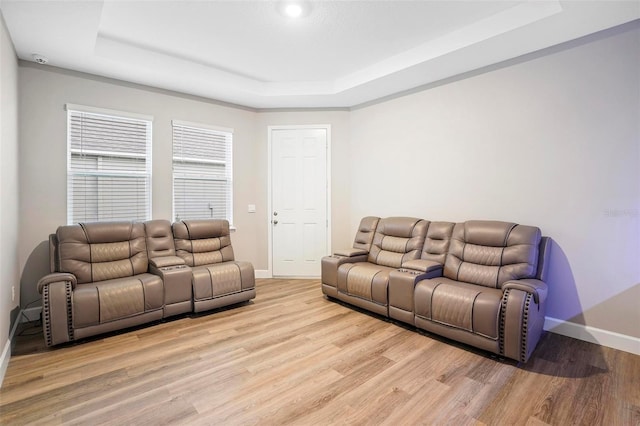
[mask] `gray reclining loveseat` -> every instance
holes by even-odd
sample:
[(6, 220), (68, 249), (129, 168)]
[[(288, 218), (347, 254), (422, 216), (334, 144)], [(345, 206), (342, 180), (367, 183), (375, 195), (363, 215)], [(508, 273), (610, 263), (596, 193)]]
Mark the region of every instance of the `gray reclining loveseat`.
[[(216, 308), (250, 300), (255, 297), (255, 282), (253, 266), (247, 262), (234, 262), (229, 233), (229, 223), (223, 220), (183, 221), (173, 225), (178, 235), (173, 234), (171, 224), (165, 220), (153, 220), (145, 222), (86, 223), (59, 227), (50, 237), (50, 263), (51, 273), (39, 280), (38, 289), (42, 295), (44, 339), (47, 346), (68, 342), (103, 333), (139, 325), (182, 313)], [(200, 272), (207, 267), (209, 295), (203, 297)], [(186, 237), (179, 231), (184, 227), (190, 227), (196, 230)], [(199, 296), (194, 305), (194, 292)]]

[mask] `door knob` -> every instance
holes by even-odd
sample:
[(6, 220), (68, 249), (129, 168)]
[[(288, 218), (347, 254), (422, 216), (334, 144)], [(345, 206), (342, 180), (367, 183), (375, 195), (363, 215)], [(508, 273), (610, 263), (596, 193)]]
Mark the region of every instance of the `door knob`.
[(278, 221), (277, 220), (273, 220), (273, 224), (276, 225), (278, 224)]
[(278, 215), (278, 212), (276, 211), (274, 211), (273, 215), (276, 216)]

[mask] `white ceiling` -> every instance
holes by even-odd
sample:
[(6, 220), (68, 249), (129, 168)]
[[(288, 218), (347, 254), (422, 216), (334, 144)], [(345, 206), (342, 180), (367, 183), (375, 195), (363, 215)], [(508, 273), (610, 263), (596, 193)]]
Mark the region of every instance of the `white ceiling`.
[(19, 58), (32, 62), (34, 52), (47, 57), (50, 65), (162, 88), (257, 108), (326, 107), (351, 107), (551, 46), (640, 18), (640, 1), (504, 1), (306, 1), (306, 16), (294, 20), (280, 15), (281, 1), (121, 1), (62, 1), (0, 0), (0, 7)]

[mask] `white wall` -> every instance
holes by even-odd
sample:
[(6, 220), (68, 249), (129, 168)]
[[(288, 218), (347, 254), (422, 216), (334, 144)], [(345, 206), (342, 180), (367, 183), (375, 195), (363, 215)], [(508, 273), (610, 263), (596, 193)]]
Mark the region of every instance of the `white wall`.
[(365, 215), (411, 215), (436, 220), (494, 219), (539, 226), (554, 241), (547, 315), (640, 338), (640, 311), (638, 298), (615, 298), (615, 305), (607, 301), (619, 294), (637, 295), (640, 281), (640, 128), (640, 31), (636, 25), (634, 30), (618, 31), (547, 55), (351, 112), (351, 226)]
[[(11, 40), (6, 29), (3, 17), (0, 12), (0, 233), (2, 240), (0, 247), (0, 350), (2, 354), (0, 361), (0, 384), (9, 358), (10, 351), (9, 333), (18, 312), (17, 308), (20, 298), (19, 273), (17, 256), (16, 252), (19, 221), (18, 216), (18, 119), (17, 115), (18, 105), (18, 70), (16, 54)], [(15, 287), (15, 300), (12, 300), (12, 287)]]

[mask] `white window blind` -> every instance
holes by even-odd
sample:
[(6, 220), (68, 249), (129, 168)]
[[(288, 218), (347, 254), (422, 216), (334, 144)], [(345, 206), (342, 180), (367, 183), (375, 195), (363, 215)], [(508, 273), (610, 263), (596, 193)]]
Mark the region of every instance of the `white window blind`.
[(151, 117), (140, 118), (131, 114), (108, 111), (102, 113), (96, 108), (67, 105), (68, 129), (68, 164), (67, 195), (68, 223), (120, 220), (150, 220), (151, 192)]
[(173, 121), (173, 188), (174, 216), (175, 220), (212, 218), (219, 219), (226, 219), (232, 224), (232, 146), (233, 130)]

